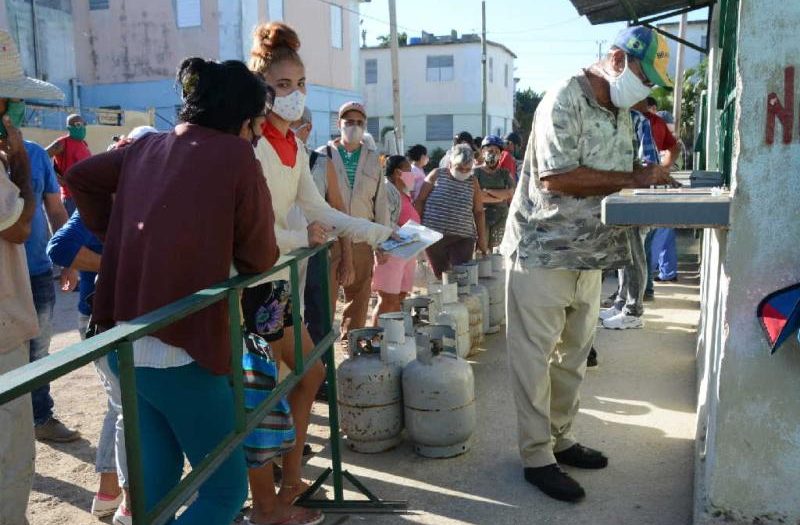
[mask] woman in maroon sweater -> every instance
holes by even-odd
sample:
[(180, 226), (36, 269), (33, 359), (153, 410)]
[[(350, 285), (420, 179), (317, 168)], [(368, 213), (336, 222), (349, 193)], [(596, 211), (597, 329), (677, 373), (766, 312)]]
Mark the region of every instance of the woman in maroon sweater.
[[(105, 243), (93, 310), (95, 321), (104, 328), (125, 322), (227, 279), (233, 266), (241, 274), (265, 272), (278, 258), (270, 193), (252, 148), (261, 133), (268, 88), (240, 62), (217, 63), (194, 58), (183, 61), (178, 76), (184, 103), (180, 113), (181, 123), (170, 133), (152, 134), (121, 149), (97, 155), (70, 168), (65, 181), (75, 199), (85, 225)], [(228, 379), (231, 357), (227, 304), (225, 300), (133, 343), (147, 508), (152, 509), (181, 478), (184, 454), (196, 466), (234, 427), (234, 402)], [(232, 523), (248, 492), (244, 454), (240, 448), (231, 455), (200, 489), (198, 498), (175, 524)]]

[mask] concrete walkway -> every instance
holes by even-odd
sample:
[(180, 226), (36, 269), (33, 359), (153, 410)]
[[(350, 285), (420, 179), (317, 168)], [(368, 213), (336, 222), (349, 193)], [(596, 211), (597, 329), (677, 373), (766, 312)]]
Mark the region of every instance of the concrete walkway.
[[(610, 467), (601, 471), (569, 470), (587, 489), (587, 500), (577, 505), (554, 501), (523, 481), (516, 443), (516, 415), (507, 376), (504, 335), (487, 338), (486, 350), (474, 360), (479, 423), (471, 450), (461, 457), (436, 461), (416, 456), (407, 441), (393, 451), (371, 456), (347, 451), (344, 457), (345, 467), (379, 496), (391, 500), (408, 500), (411, 512), (406, 515), (329, 516), (326, 524), (351, 523), (388, 524), (398, 523), (451, 524), (637, 524), (681, 525), (691, 523), (692, 509), (693, 443), (695, 432), (695, 332), (699, 316), (699, 291), (696, 271), (682, 273), (679, 283), (656, 285), (656, 301), (646, 304), (645, 329), (621, 331), (599, 329), (595, 346), (599, 352), (600, 367), (589, 372), (582, 391), (582, 407), (575, 426), (582, 443), (602, 450), (610, 457)], [(311, 461), (308, 475), (316, 474), (329, 464), (325, 450)], [(326, 427), (313, 427), (312, 447), (325, 447)], [(316, 417), (313, 423), (325, 425), (323, 417)], [(347, 497), (358, 497), (354, 492), (347, 492)], [(318, 406), (318, 416), (326, 415)]]

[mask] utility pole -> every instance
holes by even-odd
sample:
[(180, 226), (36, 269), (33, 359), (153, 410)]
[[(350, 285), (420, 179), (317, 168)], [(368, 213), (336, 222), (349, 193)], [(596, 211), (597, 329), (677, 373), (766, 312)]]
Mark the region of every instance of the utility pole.
[[(682, 96), (684, 65), (685, 46), (678, 41), (677, 47), (676, 68), (676, 74), (674, 79), (674, 98), (673, 112), (676, 134), (680, 138)], [(686, 36), (687, 14), (683, 13), (681, 17), (679, 28), (679, 38), (685, 40)]]
[(481, 36), (482, 48), (481, 60), (482, 64), (482, 88), (481, 111), (481, 124), (482, 136), (487, 136), (487, 98), (488, 94), (487, 75), (487, 50), (486, 27), (486, 4), (485, 0), (482, 0), (482, 32)]
[(395, 128), (395, 140), (398, 154), (404, 154), (405, 148), (404, 149), (403, 124), (400, 100), (399, 56), (399, 46), (397, 30), (396, 0), (389, 0), (390, 34), (391, 61), (392, 75), (393, 112)]
[(602, 52), (602, 47), (606, 42), (606, 40), (597, 40), (596, 43), (598, 46), (598, 61), (602, 60), (603, 53)]

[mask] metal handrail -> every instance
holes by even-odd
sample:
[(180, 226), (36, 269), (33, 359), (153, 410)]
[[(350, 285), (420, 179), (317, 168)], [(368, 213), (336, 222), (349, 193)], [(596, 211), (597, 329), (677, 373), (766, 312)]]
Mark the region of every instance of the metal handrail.
[[(114, 351), (118, 353), (129, 484), (134, 525), (159, 525), (167, 522), (259, 423), (263, 418), (302, 378), (308, 370), (308, 365), (324, 358), (327, 368), (330, 437), (332, 466), (312, 486), (317, 489), (328, 475), (333, 474), (334, 501), (313, 500), (313, 506), (343, 510), (397, 511), (405, 508), (405, 502), (384, 502), (374, 496), (350, 474), (342, 471), (333, 343), (336, 335), (332, 329), (331, 301), (324, 300), (323, 330), (326, 334), (307, 357), (303, 357), (300, 332), (299, 262), (329, 247), (330, 243), (313, 248), (300, 249), (280, 258), (274, 267), (263, 274), (234, 277), (214, 286), (200, 291), (41, 359), (0, 375), (0, 406)], [(145, 507), (135, 376), (133, 361), (133, 342), (226, 298), (228, 303), (232, 353), (231, 370), (235, 408), (235, 430), (225, 438), (148, 513)], [(293, 321), (295, 328), (295, 371), (278, 383), (272, 393), (249, 414), (245, 411), (242, 366), (242, 338), (238, 291), (286, 269), (290, 270)], [(343, 499), (343, 476), (350, 480), (370, 500), (350, 502)], [(329, 298), (329, 259), (323, 257), (322, 297)]]

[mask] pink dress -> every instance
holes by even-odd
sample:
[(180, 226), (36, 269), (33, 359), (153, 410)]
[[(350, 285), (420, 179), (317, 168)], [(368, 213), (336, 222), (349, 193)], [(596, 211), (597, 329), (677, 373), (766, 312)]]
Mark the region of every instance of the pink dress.
[[(382, 265), (375, 262), (372, 285), (372, 290), (392, 294), (408, 293), (412, 290), (415, 278), (416, 258), (404, 259), (390, 256), (388, 261)], [(401, 226), (410, 220), (420, 223), (420, 217), (413, 205), (411, 196), (401, 193), (401, 208), (397, 226)]]

